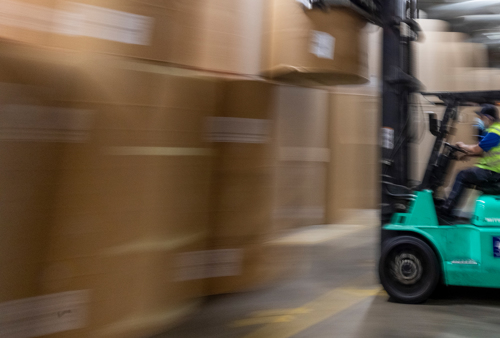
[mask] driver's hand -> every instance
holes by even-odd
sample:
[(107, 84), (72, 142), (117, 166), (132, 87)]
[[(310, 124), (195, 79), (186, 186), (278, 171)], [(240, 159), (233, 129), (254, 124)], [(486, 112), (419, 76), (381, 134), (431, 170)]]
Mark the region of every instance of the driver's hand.
[(457, 142), (456, 145), (457, 147), (463, 149), (465, 145), (465, 143), (463, 142)]

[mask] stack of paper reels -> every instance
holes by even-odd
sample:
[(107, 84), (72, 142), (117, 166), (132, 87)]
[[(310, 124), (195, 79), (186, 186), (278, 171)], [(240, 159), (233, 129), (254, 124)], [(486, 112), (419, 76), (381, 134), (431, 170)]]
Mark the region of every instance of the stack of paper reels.
[(366, 49), (366, 33), (363, 28), (367, 22), (354, 12), (344, 9), (334, 9), (327, 12), (319, 10), (305, 10), (299, 2), (292, 0), (274, 0), (273, 7), (270, 34), (269, 58), (264, 65), (263, 75), (272, 79), (300, 85), (320, 85), (357, 84), (366, 82), (368, 74), (368, 59)]
[(459, 81), (461, 71), (460, 68), (467, 67), (485, 67), (488, 61), (486, 48), (483, 44), (466, 42), (467, 35), (461, 33), (445, 31), (437, 31), (437, 29), (448, 29), (447, 24), (434, 20), (418, 20), (419, 23), (423, 29), (423, 33), (418, 42), (414, 43), (416, 72), (417, 78), (421, 81), (424, 86), (426, 91), (449, 91), (460, 90)]

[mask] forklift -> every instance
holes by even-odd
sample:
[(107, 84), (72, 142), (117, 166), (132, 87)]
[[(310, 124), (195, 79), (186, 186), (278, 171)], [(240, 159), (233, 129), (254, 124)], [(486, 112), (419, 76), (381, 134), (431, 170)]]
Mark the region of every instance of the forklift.
[[(500, 101), (500, 91), (454, 92), (421, 92), (422, 86), (413, 74), (411, 43), (423, 38), (419, 26), (415, 20), (418, 16), (417, 0), (308, 0), (312, 9), (328, 10), (336, 6), (351, 7), (369, 21), (383, 28), (383, 43), (381, 155), (381, 243), (378, 270), (380, 281), (391, 298), (398, 302), (413, 304), (423, 302), (431, 296), (439, 284), (458, 286), (500, 288), (500, 182), (473, 187), (483, 193), (476, 200), (475, 209), (470, 218), (453, 224), (440, 224), (436, 211), (438, 189), (443, 186), (448, 172), (463, 150), (447, 142), (460, 113), (460, 107), (469, 105), (494, 104)], [(442, 120), (438, 121), (435, 114), (429, 114), (429, 132), (436, 137), (423, 179), (417, 185), (409, 179), (410, 148), (411, 138), (411, 102), (420, 95), (436, 98), (438, 103), (447, 106)]]
[(446, 142), (447, 137), (453, 133), (454, 126), (459, 116), (459, 107), (486, 103), (493, 104), (500, 101), (500, 90), (480, 92), (431, 93), (421, 94), (436, 97), (447, 107), (439, 124), (434, 114), (430, 115), (429, 130), (436, 138), (422, 182), (413, 189), (407, 189), (407, 197), (400, 193), (399, 198), (407, 201), (401, 211), (393, 214), (390, 221), (383, 225), (384, 238), (379, 263), (379, 272), (380, 280), (386, 291), (394, 300), (405, 303), (419, 303), (424, 301), (432, 294), (439, 283), (447, 285), (496, 288), (500, 287), (500, 181), (473, 187), (482, 193), (475, 202), (475, 210), (468, 218), (458, 220), (451, 224), (439, 222), (436, 212), (436, 206), (440, 201), (436, 196), (436, 191), (444, 185), (445, 179), (454, 161), (459, 160), (459, 153), (467, 153), (463, 150)]

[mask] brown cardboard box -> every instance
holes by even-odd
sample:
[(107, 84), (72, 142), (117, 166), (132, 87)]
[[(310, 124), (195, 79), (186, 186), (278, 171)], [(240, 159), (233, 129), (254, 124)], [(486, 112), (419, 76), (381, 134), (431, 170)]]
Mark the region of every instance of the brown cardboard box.
[(0, 39), (3, 39), (18, 42), (41, 46), (46, 46), (53, 27), (54, 11), (55, 4), (57, 0), (14, 0), (5, 3), (0, 10), (0, 15), (2, 19), (0, 23)]
[(230, 241), (213, 246), (210, 251), (213, 258), (212, 263), (212, 269), (209, 270), (209, 274), (212, 273), (212, 277), (207, 279), (207, 293), (212, 295), (217, 294), (223, 294), (247, 291), (253, 290), (264, 287), (275, 281), (279, 280), (291, 275), (298, 270), (301, 265), (300, 259), (303, 252), (300, 247), (289, 245), (281, 245), (271, 242), (254, 242), (250, 239), (236, 242)]
[(209, 131), (211, 140), (215, 142), (216, 159), (213, 180), (212, 227), (212, 238), (217, 241), (227, 238), (250, 238), (270, 233), (272, 225), (272, 205), (274, 149), (275, 137), (272, 132), (272, 123), (274, 115), (275, 85), (262, 81), (227, 81), (222, 84), (223, 88), (219, 116), (213, 119)]
[[(94, 52), (104, 53), (167, 62), (184, 66), (213, 71), (238, 74), (257, 75), (261, 68), (261, 50), (264, 22), (269, 7), (265, 0), (196, 0), (150, 1), (128, 0), (124, 1), (114, 0), (101, 1), (93, 0), (81, 0), (74, 2), (59, 0), (54, 34), (51, 39), (51, 46)], [(111, 21), (115, 24), (112, 28), (107, 23)]]
[(268, 1), (260, 0), (196, 0), (184, 1), (174, 1), (176, 10), (175, 17), (175, 38), (172, 57), (169, 61), (174, 63), (207, 70), (229, 73), (257, 75), (261, 68), (261, 52), (265, 21), (270, 8)]
[[(65, 148), (68, 143), (78, 144), (86, 140), (91, 128), (91, 116), (87, 111), (63, 104), (68, 98), (77, 76), (71, 62), (73, 54), (57, 53), (27, 46), (2, 43), (0, 47), (0, 56), (3, 66), (0, 74), (2, 85), (0, 97), (0, 151), (3, 161), (0, 171), (0, 179), (2, 183), (1, 212), (5, 221), (2, 227), (1, 262), (3, 273), (0, 278), (1, 289), (0, 306), (2, 314), (2, 331), (8, 336), (16, 336), (20, 329), (27, 336), (37, 336), (47, 333), (42, 328), (49, 323), (46, 327), (62, 324), (51, 321), (50, 315), (56, 315), (50, 311), (58, 300), (44, 295), (44, 288), (40, 281), (44, 278), (47, 259), (52, 252), (50, 241), (54, 231), (54, 207), (57, 199)], [(82, 253), (70, 245), (76, 242), (69, 236), (70, 241), (58, 245), (71, 248), (74, 257)], [(61, 269), (56, 269), (55, 275), (67, 275), (68, 271), (63, 264)], [(87, 236), (82, 236), (82, 240), (97, 247), (100, 243), (89, 242)], [(69, 233), (74, 224), (69, 224), (66, 229)]]
[[(50, 39), (49, 45), (55, 47), (125, 56), (151, 60), (168, 61), (173, 39), (174, 26), (173, 10), (147, 3), (130, 0), (121, 1), (115, 0), (100, 1), (94, 0), (69, 1), (65, 0), (58, 0), (53, 33)], [(114, 26), (110, 26), (108, 22), (113, 22)]]
[(296, 227), (324, 223), (324, 211), (326, 188), (326, 173), (323, 169), (329, 161), (329, 153), (327, 136), (328, 132), (328, 93), (324, 90), (284, 86), (280, 86), (278, 90), (278, 99), (276, 116), (278, 156), (275, 171), (276, 183), (274, 217), (277, 231)]
[(327, 171), (328, 163), (320, 162), (313, 162), (308, 164), (307, 168), (306, 168), (304, 184), (305, 186), (303, 207), (305, 211), (300, 226), (318, 225), (326, 223), (325, 215), (326, 199), (326, 189)]
[[(7, 164), (0, 174), (0, 179), (18, 184), (5, 193), (5, 217), (11, 225), (3, 228), (2, 265), (9, 271), (0, 278), (2, 289), (1, 310), (14, 315), (14, 308), (45, 309), (34, 324), (34, 336), (51, 334), (55, 337), (119, 337), (157, 334), (194, 310), (196, 298), (203, 294), (203, 272), (192, 277), (176, 280), (178, 255), (205, 250), (208, 226), (208, 208), (212, 151), (204, 138), (205, 117), (215, 113), (217, 84), (211, 80), (179, 75), (173, 77), (168, 69), (106, 56), (67, 58), (55, 52), (49, 58), (45, 52), (22, 47), (19, 52), (9, 48), (5, 60), (1, 136), (7, 138), (0, 146)], [(94, 117), (93, 124), (73, 127), (65, 134), (37, 133), (36, 123), (19, 119), (9, 120), (10, 115), (43, 118), (34, 108), (12, 110), (16, 105), (26, 107), (47, 106), (57, 113), (53, 120), (77, 114), (76, 123), (86, 122), (80, 115), (89, 114)], [(62, 143), (28, 142), (23, 139), (13, 142), (8, 137), (50, 137)], [(58, 311), (72, 311), (63, 321), (56, 316)], [(12, 128), (31, 129), (25, 134), (13, 133)], [(197, 265), (187, 271), (204, 269)], [(17, 318), (22, 322), (33, 318)], [(19, 56), (26, 52), (24, 61)]]
[(284, 162), (276, 166), (276, 174), (274, 210), (273, 214), (274, 218), (274, 231), (282, 231), (305, 226), (316, 225), (325, 223), (326, 183), (326, 170), (327, 164), (320, 162), (299, 162)]
[[(102, 169), (97, 179), (102, 191), (101, 208), (96, 209), (106, 229), (103, 235), (105, 261), (108, 253), (112, 264), (120, 269), (108, 269), (106, 284), (100, 286), (113, 295), (91, 300), (97, 303), (96, 310), (107, 308), (108, 317), (91, 330), (95, 335), (120, 337), (157, 334), (175, 323), (196, 308), (193, 304), (203, 293), (203, 274), (182, 280), (175, 280), (177, 255), (205, 250), (209, 221), (209, 195), (212, 151), (204, 136), (205, 118), (214, 114), (216, 107), (217, 83), (212, 80), (179, 75), (170, 75), (168, 69), (144, 63), (132, 62), (113, 57), (94, 57), (82, 68), (88, 86), (100, 88), (98, 94), (84, 90), (81, 100), (97, 109), (99, 116), (96, 132)], [(75, 178), (69, 173), (69, 181)], [(56, 240), (64, 241), (64, 235)]]
[(300, 227), (302, 225), (305, 212), (304, 203), (304, 194), (305, 170), (306, 164), (293, 162), (281, 162), (276, 165), (276, 176), (274, 206), (273, 216), (274, 218), (274, 229), (277, 231)]
[(323, 223), (325, 183), (325, 150), (327, 143), (328, 93), (322, 90), (273, 85), (262, 81), (227, 81), (223, 83), (220, 116), (212, 126), (211, 133), (217, 155), (213, 184), (214, 196), (212, 223), (213, 227), (208, 254), (212, 262), (207, 281), (209, 294), (231, 293), (254, 289), (295, 271), (298, 265), (300, 252), (296, 247), (269, 243), (268, 239), (275, 237), (279, 232), (293, 227)]
[(380, 100), (376, 94), (369, 95), (352, 93), (339, 93), (331, 93), (330, 120), (330, 136), (331, 158), (328, 174), (327, 207), (326, 206), (327, 222), (332, 223), (342, 218), (346, 209), (374, 209), (378, 208), (379, 192), (378, 133), (380, 110), (379, 104)]
[[(38, 49), (2, 42), (0, 46), (0, 59), (3, 65), (0, 74), (0, 155), (2, 159), (0, 170), (0, 181), (3, 188), (0, 194), (0, 212), (4, 220), (0, 236), (0, 260), (3, 273), (0, 279), (0, 303), (25, 297), (32, 297), (39, 293), (39, 280), (43, 262), (47, 249), (49, 233), (53, 214), (52, 210), (59, 178), (59, 172), (64, 143), (75, 141), (87, 131), (77, 123), (81, 112), (58, 106), (57, 101), (62, 99), (66, 93), (65, 87), (74, 76), (70, 68), (58, 62), (53, 53), (34, 52)], [(56, 68), (64, 71), (66, 79), (59, 78), (56, 71), (50, 79), (45, 75)]]
[(205, 285), (203, 279), (204, 267), (185, 258), (205, 250), (205, 241), (193, 236), (182, 240), (148, 240), (131, 242), (104, 250), (97, 256), (81, 257), (50, 262), (45, 269), (42, 284), (44, 292), (54, 295), (59, 295), (70, 290), (76, 290), (80, 292), (87, 290), (87, 303), (80, 306), (86, 308), (88, 318), (84, 327), (58, 333), (53, 337), (132, 337), (153, 335), (162, 332), (194, 310), (200, 297), (205, 294)]
[[(150, 228), (150, 236), (163, 236), (169, 238), (206, 230), (208, 210), (212, 151), (204, 136), (205, 118), (214, 114), (216, 101), (216, 83), (211, 80), (164, 74), (160, 72), (163, 68), (149, 68), (147, 64), (137, 64), (133, 67), (129, 64), (117, 64), (115, 58), (111, 58), (112, 64), (119, 65), (106, 76), (93, 75), (103, 92), (107, 92), (106, 99), (114, 104), (98, 104), (105, 119), (101, 125), (101, 137), (107, 171), (102, 179), (111, 195), (104, 203), (110, 211), (110, 224), (130, 224), (132, 232), (125, 231), (126, 226), (114, 239), (131, 240), (137, 231), (147, 234), (137, 223), (136, 219), (141, 217)], [(128, 77), (127, 86), (119, 84)], [(104, 69), (109, 69), (110, 64), (106, 63)]]
[[(419, 41), (413, 44), (415, 52), (416, 77), (421, 81), (424, 86), (426, 91), (453, 91), (466, 90), (470, 80), (468, 77), (473, 73), (468, 72), (464, 73), (463, 67), (483, 67), (487, 66), (487, 56), (486, 47), (482, 44), (465, 42), (467, 36), (462, 33), (438, 31), (427, 31), (424, 29), (423, 34), (423, 38)], [(422, 25), (431, 29), (435, 23), (431, 20), (430, 25)], [(477, 83), (472, 86), (477, 88)], [(425, 23), (429, 20), (422, 20)], [(473, 78), (477, 77), (472, 75)]]
[(367, 81), (368, 73), (366, 42), (366, 32), (361, 29), (365, 26), (365, 20), (350, 10), (342, 9), (337, 9), (326, 12), (318, 10), (304, 11), (301, 4), (295, 1), (281, 0), (275, 0), (273, 9), (272, 38), (270, 51), (271, 57), (269, 64), (265, 65), (262, 74), (267, 77), (296, 84), (315, 85), (327, 85), (365, 83)]

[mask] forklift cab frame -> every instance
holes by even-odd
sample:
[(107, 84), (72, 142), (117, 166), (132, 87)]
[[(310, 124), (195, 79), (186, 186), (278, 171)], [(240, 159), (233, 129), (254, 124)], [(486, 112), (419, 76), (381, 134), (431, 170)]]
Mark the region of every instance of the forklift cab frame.
[(445, 143), (446, 138), (450, 131), (450, 127), (457, 118), (459, 105), (472, 102), (476, 104), (500, 101), (500, 92), (430, 93), (424, 94), (437, 96), (447, 107), (441, 125), (431, 116), (431, 131), (436, 138), (424, 177), (420, 185), (415, 190), (409, 180), (410, 146), (410, 104), (413, 96), (420, 91), (421, 85), (413, 75), (412, 42), (422, 37), (419, 26), (415, 20), (418, 16), (417, 0), (298, 0), (309, 2), (308, 8), (326, 10), (333, 6), (346, 6), (355, 9), (369, 21), (383, 28), (382, 70), (381, 195), (381, 251), (379, 263), (379, 275), (384, 288), (393, 299), (407, 303), (416, 303), (424, 301), (430, 296), (440, 281), (448, 285), (456, 285), (500, 288), (500, 195), (483, 195), (476, 201), (476, 209), (469, 224), (439, 225), (435, 210), (434, 191), (441, 185), (451, 163), (460, 149)]

